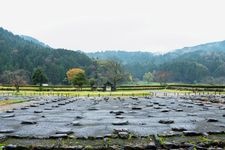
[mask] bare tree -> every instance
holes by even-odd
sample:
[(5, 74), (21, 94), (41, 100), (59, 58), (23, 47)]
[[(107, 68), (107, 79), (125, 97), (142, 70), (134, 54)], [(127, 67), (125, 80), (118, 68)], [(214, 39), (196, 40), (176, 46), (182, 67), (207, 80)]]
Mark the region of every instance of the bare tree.
[(113, 83), (114, 89), (115, 91), (116, 89), (117, 83), (123, 79), (124, 77), (124, 70), (120, 62), (115, 60), (109, 60), (106, 62), (107, 70), (107, 76), (109, 80)]
[(14, 72), (10, 71), (5, 71), (1, 77), (4, 82), (2, 83), (10, 84), (14, 85), (16, 89), (17, 92), (19, 92), (19, 87), (24, 84), (28, 83), (29, 79), (29, 76), (27, 71), (20, 69), (21, 70), (12, 71)]
[(166, 85), (166, 84), (168, 81), (171, 75), (169, 72), (165, 71), (158, 71), (154, 73), (154, 81), (158, 82), (162, 85)]

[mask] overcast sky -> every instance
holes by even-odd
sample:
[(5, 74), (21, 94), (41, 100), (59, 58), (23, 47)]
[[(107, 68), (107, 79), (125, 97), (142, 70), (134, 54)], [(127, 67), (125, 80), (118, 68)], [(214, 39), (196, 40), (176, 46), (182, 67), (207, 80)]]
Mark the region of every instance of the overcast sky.
[(90, 51), (113, 50), (141, 51), (164, 52), (175, 49), (209, 42), (225, 40), (225, 0), (0, 0), (0, 26), (16, 34), (29, 35), (55, 48), (63, 48), (75, 50)]

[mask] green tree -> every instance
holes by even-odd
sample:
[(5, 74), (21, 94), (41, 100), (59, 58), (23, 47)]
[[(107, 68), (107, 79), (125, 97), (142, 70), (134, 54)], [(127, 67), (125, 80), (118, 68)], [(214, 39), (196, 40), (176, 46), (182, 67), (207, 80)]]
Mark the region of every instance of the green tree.
[(74, 78), (74, 76), (78, 75), (80, 73), (85, 74), (85, 71), (83, 69), (79, 68), (71, 68), (73, 69), (69, 69), (66, 73), (68, 81), (72, 82), (73, 78)]
[(148, 83), (153, 81), (153, 74), (150, 72), (148, 72), (144, 74), (143, 79), (143, 80), (148, 82)]
[(79, 72), (78, 74), (74, 75), (71, 81), (74, 86), (79, 86), (77, 87), (81, 88), (82, 91), (82, 86), (86, 83), (86, 79), (85, 74), (84, 72)]
[(34, 84), (39, 84), (40, 88), (41, 91), (42, 87), (42, 84), (48, 82), (47, 76), (46, 76), (42, 70), (42, 69), (39, 68), (35, 70), (33, 76), (32, 75), (32, 80)]

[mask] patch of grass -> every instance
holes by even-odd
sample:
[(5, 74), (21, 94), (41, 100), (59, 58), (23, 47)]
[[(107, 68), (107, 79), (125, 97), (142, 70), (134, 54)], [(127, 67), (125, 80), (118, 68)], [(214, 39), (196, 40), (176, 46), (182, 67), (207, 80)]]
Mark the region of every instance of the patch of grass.
[(18, 103), (22, 103), (26, 101), (24, 100), (0, 100), (0, 106), (8, 105)]
[(107, 147), (117, 145), (115, 146), (121, 147), (125, 145), (145, 145), (152, 141), (152, 139), (150, 138), (136, 138), (126, 139), (112, 138), (108, 138), (107, 142), (103, 139), (85, 139), (87, 140), (81, 139), (69, 139), (71, 138), (65, 139), (60, 139), (62, 140), (54, 139), (25, 139), (27, 138), (21, 139), (13, 138), (9, 138), (3, 142), (6, 145), (11, 144), (15, 144), (21, 146), (27, 146), (25, 147), (34, 146), (32, 147), (39, 146), (45, 146), (43, 147), (52, 146), (56, 146), (58, 145), (59, 147), (76, 146), (80, 145), (85, 147), (85, 149), (91, 149), (99, 147)]
[(159, 137), (159, 141), (160, 145), (164, 145), (166, 141), (167, 140), (163, 137)]
[(205, 143), (209, 143), (211, 140), (206, 137), (203, 136), (199, 138), (200, 142)]
[(4, 144), (1, 144), (0, 142), (0, 150), (4, 150), (3, 149)]
[(184, 142), (189, 143), (195, 145), (199, 143), (203, 143), (205, 144), (219, 142), (217, 143), (224, 141), (225, 141), (225, 134), (216, 134), (214, 135), (210, 135), (206, 137), (204, 136), (182, 136), (176, 137), (178, 136), (172, 137), (163, 137), (165, 138), (160, 137), (159, 140), (160, 143), (169, 142), (177, 141), (175, 142), (179, 143), (183, 143)]

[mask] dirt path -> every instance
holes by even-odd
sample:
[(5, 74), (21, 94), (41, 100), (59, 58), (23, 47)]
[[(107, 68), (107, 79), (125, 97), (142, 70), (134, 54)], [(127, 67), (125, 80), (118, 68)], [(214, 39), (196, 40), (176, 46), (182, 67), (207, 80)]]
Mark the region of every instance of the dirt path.
[(10, 110), (14, 108), (19, 108), (27, 106), (35, 102), (36, 101), (30, 101), (26, 102), (20, 103), (5, 105), (3, 106), (0, 106), (0, 112), (7, 111), (5, 110)]

